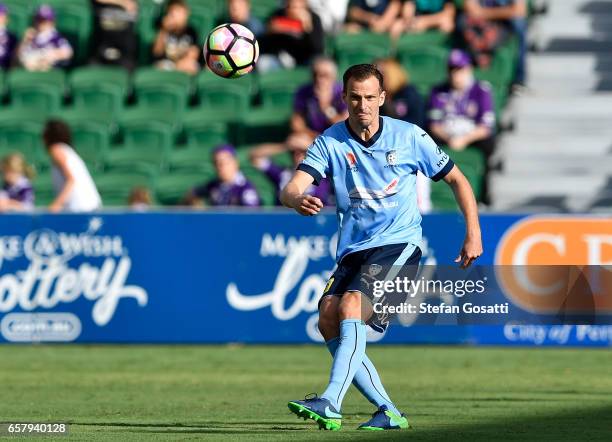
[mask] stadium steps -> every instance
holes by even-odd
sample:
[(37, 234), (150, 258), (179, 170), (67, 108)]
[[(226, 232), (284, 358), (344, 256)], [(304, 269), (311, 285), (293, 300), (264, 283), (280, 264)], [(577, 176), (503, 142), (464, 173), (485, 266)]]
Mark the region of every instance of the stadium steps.
[[(606, 211), (605, 205), (612, 194), (612, 96), (612, 55), (609, 49), (612, 45), (612, 1), (569, 0), (562, 2), (551, 2), (549, 13), (542, 19), (539, 30), (544, 49), (542, 53), (530, 54), (528, 60), (528, 91), (511, 102), (516, 130), (501, 139), (497, 155), (503, 160), (503, 170), (493, 174), (491, 181), (492, 209), (510, 211), (520, 210), (553, 212), (558, 211)], [(607, 210), (612, 213), (612, 205)]]

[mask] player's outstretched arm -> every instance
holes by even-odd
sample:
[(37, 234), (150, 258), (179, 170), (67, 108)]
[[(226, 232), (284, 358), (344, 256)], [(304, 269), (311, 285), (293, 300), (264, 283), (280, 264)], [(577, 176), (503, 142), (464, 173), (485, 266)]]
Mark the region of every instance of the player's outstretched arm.
[(312, 176), (305, 172), (298, 170), (283, 189), (280, 196), (280, 200), (284, 206), (294, 209), (300, 214), (306, 216), (313, 216), (320, 212), (323, 204), (319, 198), (304, 194), (307, 188), (312, 184), (314, 180)]
[(466, 178), (456, 165), (443, 179), (452, 188), (457, 202), (464, 216), (466, 223), (466, 234), (462, 248), (455, 262), (460, 262), (462, 268), (466, 268), (483, 253), (481, 234), (478, 215), (477, 203), (471, 186)]

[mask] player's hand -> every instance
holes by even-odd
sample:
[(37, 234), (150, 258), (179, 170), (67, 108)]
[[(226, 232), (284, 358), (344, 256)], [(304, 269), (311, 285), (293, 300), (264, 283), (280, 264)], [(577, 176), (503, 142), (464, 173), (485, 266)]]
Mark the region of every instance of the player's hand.
[(482, 255), (483, 251), (482, 243), (480, 235), (473, 237), (466, 237), (464, 243), (460, 252), (458, 256), (455, 260), (456, 263), (460, 263), (461, 268), (466, 268), (470, 266), (476, 259)]
[(313, 216), (319, 213), (323, 207), (323, 203), (319, 198), (309, 195), (301, 195), (296, 198), (294, 206), (295, 210), (300, 214), (304, 216)]

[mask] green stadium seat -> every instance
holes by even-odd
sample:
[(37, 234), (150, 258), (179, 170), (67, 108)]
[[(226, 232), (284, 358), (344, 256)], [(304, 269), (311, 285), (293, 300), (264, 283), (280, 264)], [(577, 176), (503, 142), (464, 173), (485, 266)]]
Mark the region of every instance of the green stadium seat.
[(179, 204), (187, 193), (193, 188), (203, 184), (214, 178), (214, 174), (209, 174), (202, 172), (188, 174), (184, 173), (178, 173), (161, 176), (156, 180), (155, 190), (156, 198), (160, 203), (167, 205), (174, 205)]
[(56, 6), (56, 24), (57, 28), (70, 42), (74, 51), (73, 61), (72, 64), (77, 65), (83, 63), (88, 57), (89, 42), (92, 34), (92, 11), (89, 4), (66, 3), (66, 4)]
[(206, 149), (211, 148), (217, 145), (228, 143), (229, 136), (227, 124), (222, 122), (210, 122), (206, 120), (199, 120), (195, 121), (184, 121), (184, 129), (186, 140), (186, 144), (191, 147), (197, 147)]
[(139, 61), (141, 65), (146, 65), (150, 64), (151, 58), (151, 50), (157, 32), (154, 26), (155, 25), (155, 21), (159, 16), (161, 8), (161, 3), (150, 0), (139, 1), (138, 23), (136, 27), (139, 40)]
[(254, 16), (265, 22), (274, 11), (279, 8), (279, 1), (275, 0), (259, 0), (251, 2), (251, 11)]
[(137, 69), (133, 77), (134, 89), (138, 92), (139, 87), (154, 85), (165, 85), (170, 84), (180, 86), (184, 88), (189, 92), (191, 91), (193, 79), (186, 73), (178, 71), (171, 71), (161, 70), (154, 67), (144, 67)]
[(181, 122), (178, 115), (164, 110), (142, 106), (133, 106), (129, 107), (125, 107), (121, 113), (117, 117), (118, 124), (121, 126), (129, 124), (153, 122), (158, 122), (164, 124), (168, 124), (171, 126), (173, 131), (178, 131)]
[(391, 44), (389, 35), (365, 32), (359, 33), (346, 33), (337, 35), (334, 42), (334, 53), (341, 72), (348, 67), (355, 64), (364, 63), (372, 63), (375, 59), (386, 57), (391, 54)]
[(172, 126), (166, 123), (151, 121), (144, 121), (142, 122), (122, 122), (122, 129), (125, 147), (139, 149), (143, 151), (150, 151), (155, 150), (168, 151), (174, 144)]
[(33, 122), (41, 124), (44, 122), (48, 115), (47, 110), (40, 111), (35, 109), (29, 109), (21, 107), (9, 106), (5, 106), (0, 112), (0, 127), (8, 124), (9, 125), (14, 123), (27, 122)]
[(88, 87), (93, 85), (110, 84), (120, 86), (125, 95), (129, 89), (129, 73), (125, 68), (114, 66), (84, 66), (73, 70), (69, 77), (69, 82), (71, 89), (82, 87)]
[(298, 68), (291, 70), (283, 70), (261, 75), (259, 77), (259, 90), (262, 102), (262, 106), (270, 108), (291, 109), (293, 105), (295, 93), (299, 87), (312, 81), (310, 70), (306, 68)]
[(38, 123), (22, 121), (24, 122), (15, 122), (2, 126), (0, 130), (0, 147), (5, 151), (17, 151), (22, 153), (28, 162), (37, 165), (48, 160), (45, 156), (46, 154), (41, 135), (42, 131), (42, 124)]
[(204, 1), (200, 0), (196, 1), (189, 1), (191, 13), (189, 20), (190, 25), (194, 28), (199, 38), (198, 44), (203, 45), (208, 34), (214, 26), (216, 17), (218, 16), (218, 7), (219, 5), (217, 1)]
[(412, 83), (416, 86), (422, 94), (427, 94), (432, 87), (445, 81), (448, 75), (447, 70), (448, 50), (440, 47), (433, 47), (417, 48), (415, 47), (398, 54), (400, 61), (405, 69), (407, 70)]
[(20, 41), (26, 29), (30, 26), (33, 12), (33, 8), (23, 0), (9, 0), (3, 2), (9, 9), (9, 19), (8, 28), (10, 32), (14, 33)]
[(113, 116), (120, 112), (124, 104), (125, 98), (125, 90), (120, 85), (109, 83), (102, 83), (98, 84), (94, 84), (73, 86), (73, 98), (74, 106), (79, 109), (94, 109), (98, 112), (107, 116), (107, 119), (112, 119)]
[(197, 77), (198, 89), (198, 95), (202, 106), (222, 112), (234, 112), (237, 118), (246, 112), (249, 107), (253, 90), (253, 80), (247, 76), (239, 79), (227, 80), (210, 73), (202, 73)]
[(40, 85), (51, 86), (61, 91), (62, 95), (64, 93), (66, 81), (66, 76), (64, 71), (59, 69), (53, 69), (49, 71), (28, 71), (24, 69), (11, 69), (8, 73), (6, 80), (7, 85), (10, 94), (13, 88), (23, 86)]
[(104, 171), (121, 172), (130, 172), (137, 170), (147, 174), (152, 178), (154, 178), (166, 169), (166, 165), (168, 156), (168, 150), (160, 148), (153, 148), (146, 150), (128, 147), (116, 147), (108, 150), (104, 156), (103, 167)]
[(202, 172), (208, 174), (214, 174), (214, 168), (211, 156), (211, 151), (197, 147), (186, 147), (188, 148), (175, 149), (170, 151), (168, 163), (169, 170), (174, 173), (179, 173)]
[(148, 174), (135, 170), (128, 172), (110, 172), (100, 175), (95, 175), (94, 179), (97, 189), (101, 195), (104, 206), (126, 206), (128, 203), (128, 198), (132, 189), (137, 186), (144, 186), (149, 188), (153, 187), (154, 182)]
[(396, 49), (397, 54), (412, 50), (413, 48), (434, 47), (438, 47), (450, 49), (452, 45), (452, 40), (449, 35), (438, 31), (427, 31), (420, 33), (408, 33), (404, 34), (399, 38)]
[(36, 176), (33, 178), (32, 183), (34, 189), (35, 199), (35, 205), (38, 207), (42, 207), (50, 205), (55, 198), (56, 194), (53, 185), (51, 172), (48, 168), (44, 170), (37, 170)]
[(188, 105), (188, 90), (180, 85), (170, 83), (168, 84), (153, 84), (139, 85), (136, 91), (137, 99), (140, 106), (148, 107), (176, 114), (182, 116)]
[(71, 128), (73, 141), (73, 145), (75, 149), (92, 170), (97, 170), (104, 161), (105, 157), (110, 145), (110, 136), (107, 126), (103, 124), (89, 121), (82, 121), (71, 124)]
[(239, 145), (244, 144), (254, 144), (266, 142), (283, 142), (289, 134), (289, 124), (290, 114), (281, 112), (271, 112), (266, 109), (253, 109), (237, 123), (235, 144)]
[(36, 112), (55, 112), (60, 108), (62, 100), (62, 96), (59, 90), (52, 86), (41, 84), (33, 84), (29, 85), (14, 86), (11, 90), (11, 98), (13, 106), (32, 110)]

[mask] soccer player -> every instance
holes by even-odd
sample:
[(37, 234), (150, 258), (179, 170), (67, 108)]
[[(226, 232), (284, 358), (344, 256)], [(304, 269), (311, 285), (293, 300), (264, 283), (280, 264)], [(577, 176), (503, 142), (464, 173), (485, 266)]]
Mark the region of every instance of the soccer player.
[(370, 302), (360, 283), (362, 265), (369, 269), (384, 265), (416, 267), (420, 259), (421, 221), (416, 202), (415, 183), (417, 170), (435, 181), (443, 179), (452, 189), (466, 221), (466, 234), (459, 256), (454, 260), (465, 268), (483, 253), (476, 201), (468, 181), (453, 162), (421, 128), (410, 123), (379, 115), (379, 108), (384, 104), (383, 76), (374, 65), (362, 64), (350, 67), (343, 76), (343, 95), (349, 110), (349, 118), (332, 126), (315, 139), (305, 158), (281, 194), (281, 202), (304, 216), (317, 215), (323, 206), (319, 199), (304, 192), (309, 186), (327, 176), (331, 179), (336, 193), (339, 230), (336, 270), (328, 282), (319, 306), (319, 328), (333, 357), (329, 384), (322, 395), (289, 402), (289, 409), (299, 416), (315, 420), (322, 429), (337, 430), (341, 427), (341, 409), (343, 398), (352, 382), (377, 409), (372, 418), (358, 427), (367, 430), (382, 430), (408, 428), (407, 420), (390, 399), (371, 360), (366, 355), (366, 322), (381, 333), (388, 324), (370, 313), (362, 314), (362, 303)]

